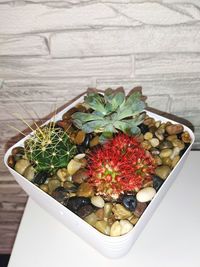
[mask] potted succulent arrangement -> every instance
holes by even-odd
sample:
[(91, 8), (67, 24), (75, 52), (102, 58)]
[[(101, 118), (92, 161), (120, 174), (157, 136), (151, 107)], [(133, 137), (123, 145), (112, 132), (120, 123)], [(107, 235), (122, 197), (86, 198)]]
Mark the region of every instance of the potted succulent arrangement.
[(187, 127), (146, 111), (146, 104), (141, 92), (133, 90), (127, 97), (123, 90), (115, 90), (107, 89), (103, 94), (96, 91), (88, 92), (82, 99), (77, 101), (40, 127), (39, 126), (28, 136), (7, 151), (5, 158), (5, 163), (16, 179), (29, 195), (72, 230), (95, 247), (104, 255), (111, 257), (119, 257), (127, 253), (163, 196), (173, 181), (194, 140), (193, 132)]

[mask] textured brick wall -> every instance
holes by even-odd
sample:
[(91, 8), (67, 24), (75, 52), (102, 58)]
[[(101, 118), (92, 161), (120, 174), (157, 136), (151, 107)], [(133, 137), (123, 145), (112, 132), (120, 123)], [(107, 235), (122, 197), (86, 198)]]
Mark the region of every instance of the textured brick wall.
[(21, 130), (26, 127), (19, 121), (15, 119), (14, 113), (19, 113), (30, 122), (30, 117), (37, 118), (35, 112), (41, 117), (46, 115), (54, 108), (55, 98), (58, 106), (82, 92), (88, 87), (94, 87), (101, 88), (123, 86), (128, 90), (136, 85), (142, 85), (150, 106), (184, 117), (195, 125), (196, 141), (194, 148), (200, 148), (200, 36), (200, 0), (159, 0), (155, 1), (135, 0), (62, 0), (34, 0), (30, 1), (16, 0), (0, 0), (0, 153), (1, 157), (0, 166), (0, 252), (9, 252), (11, 248), (26, 200), (26, 196), (6, 170), (2, 162), (2, 158), (5, 148), (5, 143), (12, 143), (10, 138), (16, 135), (16, 131), (7, 127), (8, 123)]

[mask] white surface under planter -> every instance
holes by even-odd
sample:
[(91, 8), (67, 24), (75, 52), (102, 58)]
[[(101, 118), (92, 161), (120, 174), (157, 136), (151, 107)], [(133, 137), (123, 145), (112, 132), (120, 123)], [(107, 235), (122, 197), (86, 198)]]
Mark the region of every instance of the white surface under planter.
[[(125, 235), (117, 237), (113, 237), (107, 236), (101, 233), (57, 201), (21, 175), (7, 165), (7, 160), (13, 148), (19, 146), (24, 146), (24, 141), (30, 137), (30, 134), (18, 142), (7, 151), (4, 158), (4, 162), (7, 167), (16, 180), (32, 199), (56, 218), (72, 231), (105, 256), (111, 258), (118, 258), (128, 253), (128, 252), (135, 242), (137, 238), (148, 222), (151, 217), (164, 196), (176, 178), (177, 175), (182, 168), (182, 167), (194, 141), (194, 134), (188, 127), (184, 126), (184, 130), (188, 131), (192, 139), (192, 142), (176, 166), (172, 171), (142, 215), (133, 229)], [(63, 114), (77, 104), (83, 101), (83, 97), (81, 97), (55, 116), (55, 121), (62, 119)], [(148, 115), (163, 122), (170, 121), (175, 124), (176, 122), (165, 118), (151, 112), (147, 112)], [(33, 219), (33, 228), (34, 226), (34, 217)]]

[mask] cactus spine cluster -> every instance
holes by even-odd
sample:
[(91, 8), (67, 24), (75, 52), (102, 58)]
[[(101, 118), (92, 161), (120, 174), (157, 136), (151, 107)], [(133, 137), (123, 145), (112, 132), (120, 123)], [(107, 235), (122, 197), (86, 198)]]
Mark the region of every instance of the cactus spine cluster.
[(67, 134), (64, 130), (60, 128), (56, 128), (54, 123), (50, 123), (50, 124), (36, 129), (33, 134), (25, 143), (25, 152), (27, 157), (35, 166), (36, 173), (43, 171), (47, 172), (52, 173), (56, 172), (58, 168), (66, 167), (71, 158), (76, 154), (76, 146), (72, 144)]

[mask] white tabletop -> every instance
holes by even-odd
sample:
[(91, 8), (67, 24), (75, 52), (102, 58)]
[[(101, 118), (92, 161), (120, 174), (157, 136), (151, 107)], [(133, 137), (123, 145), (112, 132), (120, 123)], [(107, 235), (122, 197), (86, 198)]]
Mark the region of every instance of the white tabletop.
[(105, 258), (70, 231), (30, 199), (26, 207), (9, 263), (9, 267), (65, 267), (70, 266), (77, 267), (81, 266), (94, 267), (100, 267), (104, 266), (109, 267), (123, 267), (127, 266), (146, 267), (200, 267), (200, 161), (200, 152), (191, 152), (187, 161), (183, 169), (175, 182), (154, 214), (152, 218), (128, 254), (121, 259), (113, 260)]

